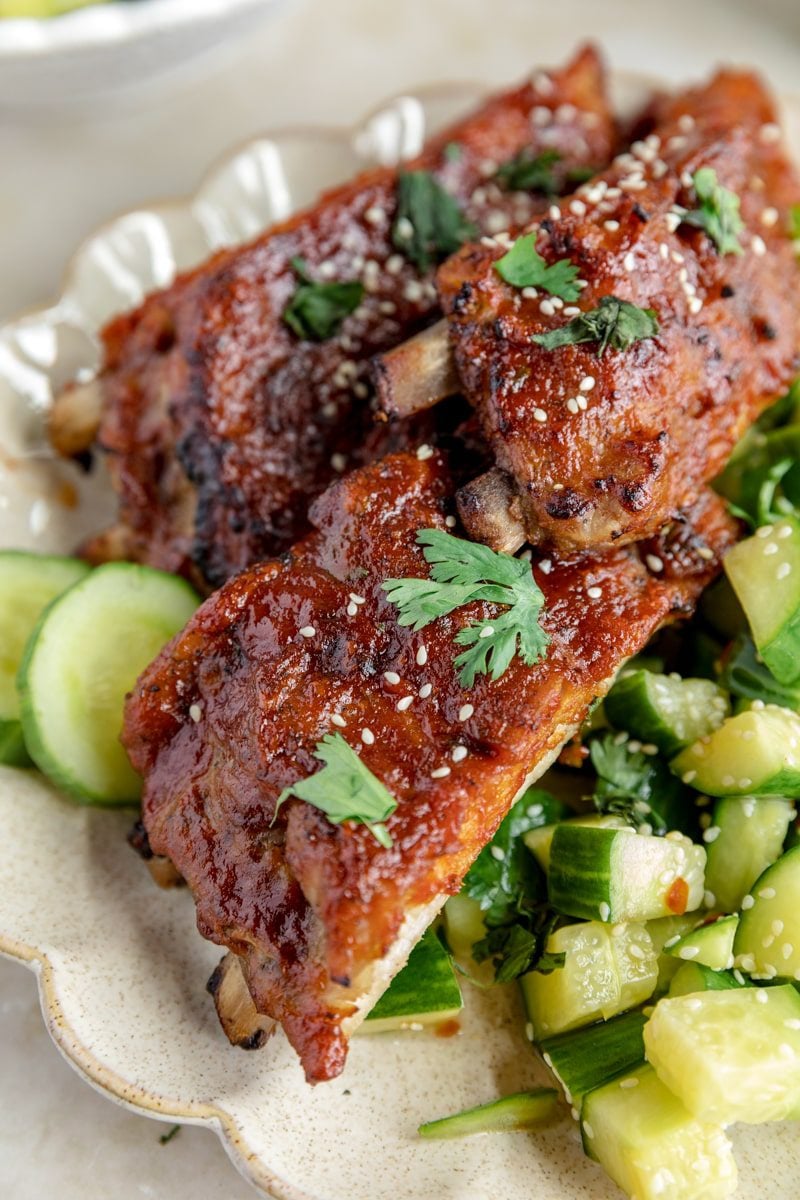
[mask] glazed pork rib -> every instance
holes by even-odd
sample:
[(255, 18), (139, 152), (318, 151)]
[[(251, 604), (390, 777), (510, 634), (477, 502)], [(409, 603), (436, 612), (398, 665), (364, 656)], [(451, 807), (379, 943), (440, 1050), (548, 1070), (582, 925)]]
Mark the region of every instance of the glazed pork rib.
[[(694, 501), (704, 484), (720, 471), (739, 437), (761, 411), (783, 391), (796, 371), (800, 344), (800, 267), (789, 235), (789, 208), (800, 199), (800, 188), (782, 147), (773, 102), (756, 76), (722, 71), (706, 86), (662, 102), (650, 134), (616, 159), (612, 167), (527, 227), (547, 265), (566, 260), (577, 268), (580, 297), (567, 304), (545, 288), (511, 286), (496, 269), (511, 244), (505, 235), (465, 247), (441, 267), (438, 280), (458, 375), (494, 454), (497, 468), (462, 491), (458, 507), (469, 534), (499, 549), (513, 550), (527, 540), (571, 550), (642, 539)], [(403, 416), (424, 402), (426, 364), (436, 362), (436, 390), (442, 395), (453, 372), (447, 366), (444, 325), (430, 330), (419, 340), (386, 355), (377, 374), (385, 408)], [(531, 340), (572, 325), (577, 335), (583, 312), (596, 311), (613, 296), (655, 314), (658, 330), (620, 349), (613, 340), (602, 355), (597, 336), (552, 348)], [(716, 191), (713, 176), (700, 176), (715, 194), (698, 198), (697, 173), (711, 170), (728, 195)], [(717, 214), (716, 239), (691, 222), (706, 218), (709, 209)], [(732, 194), (740, 199), (743, 228), (739, 228)], [(730, 226), (720, 246), (719, 221)]]
[[(144, 777), (143, 819), (152, 853), (169, 857), (193, 891), (201, 933), (236, 953), (257, 1012), (280, 1021), (312, 1082), (333, 1078), (344, 1066), (348, 1036), (400, 968), (413, 945), (491, 836), (524, 784), (544, 770), (626, 658), (637, 652), (662, 623), (690, 612), (736, 533), (719, 499), (707, 494), (694, 513), (650, 543), (561, 560), (534, 558), (533, 572), (545, 595), (544, 625), (552, 640), (545, 658), (532, 668), (515, 659), (496, 683), (480, 676), (470, 691), (459, 684), (453, 636), (471, 617), (491, 615), (494, 607), (478, 601), (416, 633), (401, 625), (382, 585), (389, 577), (428, 576), (415, 533), (421, 528), (448, 528), (454, 486), (442, 454), (398, 454), (347, 475), (313, 504), (314, 530), (283, 559), (265, 562), (237, 576), (206, 601), (189, 624), (141, 676), (127, 705), (123, 738), (132, 762)], [(274, 811), (282, 789), (319, 769), (313, 748), (325, 734), (339, 732), (398, 802), (386, 825), (394, 845), (384, 849), (364, 824), (332, 824), (318, 808), (293, 798)], [(653, 576), (644, 555), (657, 555), (664, 567)]]
[[(90, 558), (128, 557), (189, 576), (202, 587), (217, 586), (240, 568), (286, 549), (308, 529), (308, 504), (346, 467), (386, 452), (387, 438), (364, 437), (374, 423), (367, 380), (369, 358), (420, 329), (436, 311), (434, 264), (474, 229), (489, 233), (523, 223), (549, 203), (544, 193), (505, 190), (496, 176), (500, 166), (523, 151), (531, 158), (546, 152), (553, 188), (566, 189), (572, 171), (606, 163), (613, 153), (615, 132), (606, 97), (602, 65), (594, 49), (586, 48), (562, 71), (538, 74), (520, 88), (486, 101), (477, 111), (433, 139), (403, 173), (429, 172), (462, 209), (442, 216), (427, 181), (418, 177), (409, 186), (404, 225), (398, 215), (398, 171), (375, 168), (322, 197), (318, 204), (246, 245), (225, 251), (146, 300), (136, 311), (112, 321), (103, 332), (104, 362), (97, 389), (67, 390), (56, 407), (50, 429), (55, 445), (73, 455), (95, 442), (107, 455), (119, 501), (119, 525), (86, 548)], [(299, 272), (318, 283), (357, 282), (365, 289), (359, 306), (323, 341), (305, 340), (281, 319), (300, 282)], [(429, 261), (423, 263), (414, 239), (423, 240)], [(435, 218), (433, 232), (422, 227)]]

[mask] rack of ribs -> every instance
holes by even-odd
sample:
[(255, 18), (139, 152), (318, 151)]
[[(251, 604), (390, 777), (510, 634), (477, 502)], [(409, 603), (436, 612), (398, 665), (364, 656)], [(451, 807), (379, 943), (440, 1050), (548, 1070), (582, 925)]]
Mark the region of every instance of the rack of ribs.
[[(51, 420), (51, 440), (63, 452), (74, 456), (95, 444), (106, 454), (119, 501), (119, 524), (85, 547), (89, 558), (126, 557), (186, 575), (206, 591), (257, 560), (283, 551), (308, 530), (308, 504), (343, 470), (392, 449), (392, 430), (375, 433), (368, 382), (370, 357), (418, 331), (436, 315), (435, 246), (424, 263), (401, 244), (410, 231), (398, 220), (398, 170), (379, 167), (324, 195), (314, 208), (297, 214), (248, 245), (226, 250), (148, 298), (136, 311), (111, 321), (102, 334), (104, 357), (98, 384), (68, 389), (57, 402)], [(610, 160), (616, 135), (605, 92), (603, 67), (595, 50), (586, 47), (561, 71), (537, 74), (519, 88), (488, 100), (474, 113), (432, 139), (417, 158), (403, 166), (401, 173), (427, 172), (460, 206), (464, 227), (491, 234), (526, 222), (550, 202), (544, 193), (504, 190), (498, 168), (519, 154), (549, 156), (553, 188), (566, 189), (576, 169), (594, 169)], [(299, 337), (281, 317), (298, 288), (297, 259), (308, 277), (320, 283), (359, 281), (363, 299), (333, 335), (320, 342)]]
[[(577, 269), (579, 297), (568, 304), (543, 288), (511, 286), (496, 269), (511, 244), (507, 234), (466, 246), (442, 265), (437, 280), (446, 321), (426, 332), (424, 351), (413, 341), (378, 362), (377, 384), (386, 411), (406, 416), (432, 399), (425, 389), (425, 364), (435, 356), (446, 362), (448, 337), (463, 392), (474, 406), (496, 467), (461, 490), (458, 509), (469, 535), (498, 549), (513, 550), (528, 541), (569, 551), (642, 539), (694, 502), (704, 485), (720, 471), (741, 434), (785, 389), (798, 367), (800, 266), (789, 233), (789, 209), (800, 200), (800, 187), (782, 146), (773, 101), (754, 75), (722, 71), (707, 85), (660, 102), (648, 132), (604, 172), (526, 227), (547, 266), (566, 261)], [(656, 331), (624, 349), (578, 338), (554, 348), (535, 340), (571, 325), (578, 334), (583, 313), (610, 315), (614, 297), (654, 314)], [(697, 172), (707, 187), (727, 189), (709, 201), (729, 224), (723, 241), (696, 225), (705, 198), (698, 197)]]
[[(426, 447), (364, 466), (332, 485), (311, 507), (313, 530), (286, 555), (246, 570), (215, 593), (140, 678), (127, 704), (123, 741), (144, 782), (143, 819), (152, 853), (170, 859), (193, 891), (200, 932), (235, 955), (247, 990), (235, 1009), (261, 1014), (260, 1027), (233, 1035), (241, 1044), (260, 1045), (273, 1019), (281, 1023), (311, 1082), (331, 1079), (343, 1070), (349, 1035), (389, 981), (526, 784), (545, 769), (629, 656), (639, 651), (660, 625), (690, 612), (737, 533), (721, 502), (708, 492), (681, 521), (639, 546), (613, 547), (582, 555), (534, 555), (531, 569), (545, 596), (543, 625), (551, 640), (545, 659), (530, 668), (516, 658), (498, 681), (480, 676), (469, 691), (458, 681), (453, 636), (468, 618), (494, 616), (497, 606), (479, 600), (417, 633), (402, 625), (382, 585), (390, 577), (427, 576), (428, 568), (414, 537), (420, 528), (451, 529), (455, 485), (445, 456)], [(332, 824), (320, 810), (295, 798), (275, 808), (281, 790), (318, 768), (313, 747), (328, 733), (340, 733), (398, 802), (387, 822), (392, 847), (382, 846), (364, 824)], [(216, 986), (236, 986), (229, 956)]]

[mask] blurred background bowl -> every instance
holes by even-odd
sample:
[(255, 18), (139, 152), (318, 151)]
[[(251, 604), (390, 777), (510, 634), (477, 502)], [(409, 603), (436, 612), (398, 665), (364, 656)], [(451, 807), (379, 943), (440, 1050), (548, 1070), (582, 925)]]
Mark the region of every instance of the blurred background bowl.
[(212, 52), (217, 63), (220, 50), (253, 28), (281, 4), (281, 0), (115, 0), (44, 19), (0, 19), (0, 108), (45, 108), (100, 100), (112, 93), (125, 92), (195, 64)]

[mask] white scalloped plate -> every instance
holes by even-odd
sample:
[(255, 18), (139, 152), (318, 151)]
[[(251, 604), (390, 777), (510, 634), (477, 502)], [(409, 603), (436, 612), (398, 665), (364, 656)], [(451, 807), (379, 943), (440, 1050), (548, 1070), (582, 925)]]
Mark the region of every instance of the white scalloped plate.
[[(513, 1200), (611, 1197), (619, 1194), (595, 1165), (582, 1156), (575, 1126), (567, 1115), (542, 1132), (427, 1144), (414, 1137), (419, 1121), (545, 1080), (524, 1036), (514, 990), (488, 997), (470, 988), (460, 1036), (445, 1040), (428, 1035), (356, 1037), (342, 1079), (310, 1089), (289, 1046), (279, 1036), (252, 1055), (228, 1047), (203, 987), (221, 952), (196, 934), (192, 900), (186, 891), (160, 892), (124, 840), (132, 814), (75, 807), (34, 774), (0, 768), (0, 951), (36, 971), (44, 1016), (55, 1043), (86, 1079), (113, 1099), (159, 1118), (211, 1125), (220, 1133), (237, 1168), (276, 1200)], [(371, 161), (391, 162), (415, 152), (426, 130), (440, 126), (477, 99), (480, 89), (467, 84), (394, 100), (353, 132), (300, 131), (267, 136), (241, 149), (210, 175), (193, 198), (127, 214), (100, 231), (77, 252), (58, 302), (0, 329), (0, 544), (63, 552), (109, 516), (113, 508), (103, 476), (88, 480), (47, 453), (41, 424), (55, 388), (96, 366), (95, 332), (102, 322), (219, 245), (247, 237)], [(797, 1125), (735, 1130), (742, 1200), (763, 1200), (766, 1163), (771, 1197), (795, 1196), (800, 1167)], [(620, 102), (632, 104), (645, 93), (642, 81), (617, 80)], [(785, 112), (793, 143), (800, 151), (800, 103)]]

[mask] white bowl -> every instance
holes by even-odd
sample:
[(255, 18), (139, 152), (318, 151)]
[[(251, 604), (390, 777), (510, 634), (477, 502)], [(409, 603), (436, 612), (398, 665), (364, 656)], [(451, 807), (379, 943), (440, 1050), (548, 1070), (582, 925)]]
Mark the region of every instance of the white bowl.
[(46, 108), (96, 99), (121, 90), (132, 89), (181, 68), (234, 41), (261, 21), (269, 10), (277, 7), (279, 0), (121, 0), (88, 7), (51, 19), (0, 19), (0, 106)]

